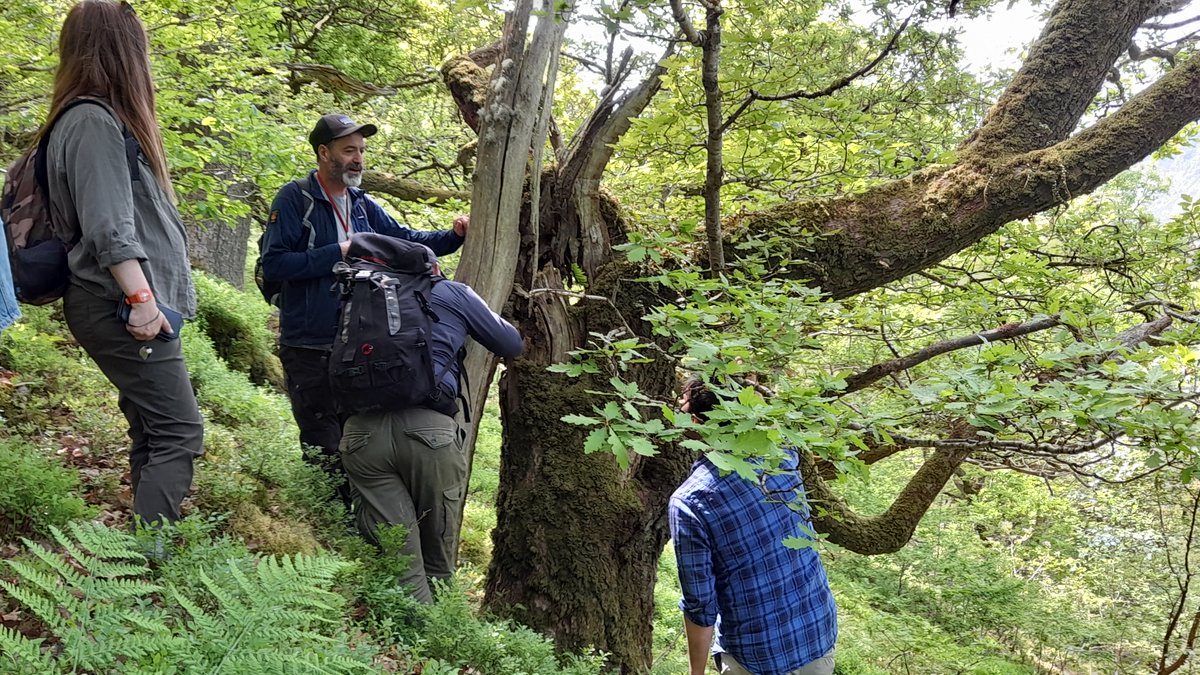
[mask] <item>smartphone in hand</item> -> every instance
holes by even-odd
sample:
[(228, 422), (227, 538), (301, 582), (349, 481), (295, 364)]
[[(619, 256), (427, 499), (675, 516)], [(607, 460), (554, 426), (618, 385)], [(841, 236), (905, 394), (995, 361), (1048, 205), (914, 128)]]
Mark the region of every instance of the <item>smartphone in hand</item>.
[[(158, 308), (167, 319), (173, 333), (168, 333), (161, 331), (155, 338), (159, 340), (166, 341), (177, 340), (183, 325), (183, 318), (181, 313), (166, 305), (160, 302), (156, 302)], [(123, 323), (128, 323), (131, 310), (131, 305), (123, 301), (119, 301), (116, 317)]]

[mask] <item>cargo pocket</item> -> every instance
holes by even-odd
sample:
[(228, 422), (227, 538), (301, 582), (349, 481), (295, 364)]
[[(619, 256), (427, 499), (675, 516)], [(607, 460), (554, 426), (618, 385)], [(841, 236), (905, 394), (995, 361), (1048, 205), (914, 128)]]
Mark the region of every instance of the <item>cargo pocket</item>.
[(344, 456), (352, 455), (365, 447), (369, 443), (371, 436), (371, 432), (367, 431), (351, 431), (343, 434), (339, 448), (340, 452)]
[(411, 429), (406, 432), (409, 437), (417, 440), (424, 445), (434, 450), (441, 450), (455, 443), (456, 439), (455, 428), (435, 427), (425, 428)]
[(442, 538), (443, 546), (446, 552), (446, 560), (454, 560), (455, 548), (459, 531), (460, 515), (462, 511), (462, 503), (465, 485), (460, 484), (443, 491), (443, 509)]

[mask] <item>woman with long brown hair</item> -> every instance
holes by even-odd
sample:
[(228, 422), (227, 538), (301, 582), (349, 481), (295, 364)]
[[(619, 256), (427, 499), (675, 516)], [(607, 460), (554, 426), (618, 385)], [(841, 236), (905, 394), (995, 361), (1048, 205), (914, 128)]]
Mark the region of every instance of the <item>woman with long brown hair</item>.
[(130, 461), (135, 517), (145, 524), (175, 521), (192, 480), (194, 458), (203, 452), (203, 426), (181, 351), (176, 318), (194, 316), (196, 304), (183, 227), (178, 214), (156, 116), (155, 91), (149, 63), (147, 33), (130, 4), (111, 0), (82, 0), (71, 9), (62, 26), (52, 102), (43, 135), (47, 135), (46, 160), (51, 211), (60, 237), (74, 244), (68, 255), (72, 281), (63, 298), (66, 321), (74, 336), (118, 390), (120, 407), (129, 423)]

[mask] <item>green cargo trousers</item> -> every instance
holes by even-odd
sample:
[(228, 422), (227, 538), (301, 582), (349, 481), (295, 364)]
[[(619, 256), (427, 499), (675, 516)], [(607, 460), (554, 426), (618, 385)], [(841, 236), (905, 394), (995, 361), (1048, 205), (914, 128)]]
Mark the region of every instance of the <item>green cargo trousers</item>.
[(452, 573), (461, 520), (461, 505), (466, 489), (467, 463), (463, 448), (465, 431), (453, 417), (425, 408), (412, 408), (399, 411), (365, 413), (351, 416), (345, 424), (340, 447), (343, 465), (352, 484), (356, 489), (355, 504), (358, 529), (369, 541), (378, 544), (377, 529), (381, 524), (400, 524), (410, 532), (401, 554), (412, 557), (409, 568), (399, 581), (410, 588), (414, 597), (423, 604), (433, 602), (428, 578), (448, 579)]

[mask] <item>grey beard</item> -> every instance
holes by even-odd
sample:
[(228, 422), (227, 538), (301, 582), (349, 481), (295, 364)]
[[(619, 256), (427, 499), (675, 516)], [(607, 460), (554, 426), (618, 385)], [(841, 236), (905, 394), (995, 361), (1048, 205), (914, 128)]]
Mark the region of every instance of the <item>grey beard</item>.
[(347, 171), (342, 174), (341, 178), (344, 185), (357, 188), (361, 185), (362, 180), (362, 176), (361, 172), (355, 175)]

